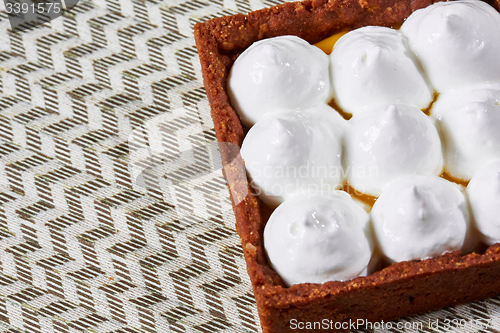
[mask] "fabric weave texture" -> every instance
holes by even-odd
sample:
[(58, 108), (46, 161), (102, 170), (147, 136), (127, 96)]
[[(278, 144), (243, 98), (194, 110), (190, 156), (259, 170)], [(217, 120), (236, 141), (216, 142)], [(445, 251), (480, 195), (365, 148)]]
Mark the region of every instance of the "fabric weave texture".
[[(214, 332), (261, 332), (253, 295), (237, 233), (228, 190), (224, 178), (193, 36), (193, 26), (214, 17), (243, 13), (282, 2), (262, 0), (82, 0), (70, 11), (48, 23), (20, 32), (12, 32), (4, 5), (0, 5), (0, 332), (55, 333), (95, 332), (99, 333)], [(500, 329), (499, 297), (471, 304), (448, 308), (422, 316), (401, 319), (393, 323), (407, 328), (389, 330), (393, 332), (495, 332)], [(422, 330), (409, 327), (416, 322), (421, 323)], [(428, 326), (438, 320), (439, 327)], [(478, 320), (487, 324), (478, 327)]]

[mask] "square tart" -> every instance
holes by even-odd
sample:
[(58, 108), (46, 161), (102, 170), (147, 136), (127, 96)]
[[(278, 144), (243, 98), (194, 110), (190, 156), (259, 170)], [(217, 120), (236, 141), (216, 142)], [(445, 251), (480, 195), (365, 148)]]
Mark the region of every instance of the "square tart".
[[(337, 33), (351, 30), (368, 25), (375, 25), (391, 27), (400, 26), (413, 11), (430, 5), (437, 1), (427, 0), (310, 0), (301, 2), (292, 2), (248, 13), (217, 18), (195, 25), (194, 32), (202, 70), (205, 88), (211, 108), (211, 112), (224, 166), (224, 172), (232, 199), (237, 231), (240, 236), (248, 272), (253, 288), (263, 333), (289, 332), (292, 319), (303, 322), (319, 322), (325, 319), (335, 322), (351, 322), (360, 319), (371, 322), (385, 321), (438, 309), (445, 306), (469, 302), (500, 294), (500, 243), (489, 247), (483, 254), (472, 253), (464, 256), (458, 251), (430, 259), (395, 263), (369, 276), (343, 282), (335, 281), (319, 284), (303, 283), (287, 287), (268, 261), (263, 244), (263, 233), (266, 222), (271, 212), (254, 193), (249, 184), (239, 150), (245, 135), (245, 131), (236, 112), (231, 105), (227, 92), (227, 81), (231, 66), (240, 53), (258, 40), (285, 35), (294, 35), (314, 44)], [(498, 10), (500, 0), (487, 2)]]

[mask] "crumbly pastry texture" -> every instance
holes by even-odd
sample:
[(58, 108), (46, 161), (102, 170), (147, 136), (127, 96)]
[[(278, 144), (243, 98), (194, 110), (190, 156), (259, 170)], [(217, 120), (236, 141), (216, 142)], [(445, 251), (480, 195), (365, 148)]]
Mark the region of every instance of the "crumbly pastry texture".
[[(447, 305), (463, 303), (500, 294), (500, 244), (493, 245), (482, 254), (473, 253), (463, 256), (458, 252), (449, 253), (432, 259), (396, 263), (367, 277), (361, 277), (345, 282), (329, 282), (322, 284), (297, 284), (287, 288), (280, 277), (271, 267), (266, 257), (263, 241), (263, 230), (270, 212), (252, 191), (248, 183), (243, 162), (237, 149), (242, 143), (245, 133), (237, 114), (229, 101), (226, 89), (228, 75), (232, 64), (239, 54), (257, 40), (284, 35), (297, 35), (312, 44), (336, 33), (368, 25), (398, 26), (414, 11), (432, 4), (432, 0), (332, 0), (312, 0), (301, 2), (288, 3), (249, 13), (213, 19), (195, 26), (195, 37), (199, 54), (206, 92), (209, 100), (218, 142), (231, 143), (220, 145), (222, 158), (225, 165), (224, 171), (232, 198), (237, 230), (240, 236), (250, 278), (252, 283), (263, 332), (290, 332), (290, 319), (297, 319), (305, 322), (320, 321), (325, 318), (337, 322), (360, 319), (375, 322), (435, 310)], [(499, 1), (489, 3), (499, 10)]]

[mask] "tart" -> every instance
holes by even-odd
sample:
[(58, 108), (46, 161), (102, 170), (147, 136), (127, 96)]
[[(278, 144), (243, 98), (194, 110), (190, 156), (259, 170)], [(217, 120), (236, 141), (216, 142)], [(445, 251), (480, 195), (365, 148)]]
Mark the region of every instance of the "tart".
[[(258, 40), (285, 35), (295, 35), (313, 44), (335, 34), (368, 25), (399, 26), (413, 11), (430, 5), (434, 1), (418, 0), (348, 0), (342, 1), (312, 0), (302, 2), (288, 3), (249, 13), (213, 19), (195, 26), (195, 37), (199, 54), (205, 87), (211, 108), (212, 116), (232, 200), (236, 221), (236, 228), (240, 236), (250, 278), (252, 283), (263, 332), (291, 332), (291, 321), (320, 322), (326, 318), (333, 324), (332, 330), (347, 327), (341, 323), (350, 323), (360, 319), (371, 322), (388, 321), (399, 317), (435, 310), (445, 306), (468, 302), (500, 294), (500, 244), (491, 245), (483, 254), (473, 253), (463, 256), (457, 251), (430, 259), (395, 263), (367, 277), (361, 277), (345, 282), (334, 281), (321, 284), (303, 283), (288, 287), (272, 267), (266, 256), (263, 239), (264, 228), (271, 212), (253, 191), (247, 178), (244, 164), (239, 152), (246, 131), (228, 97), (227, 80), (231, 67), (238, 55)], [(490, 3), (499, 10), (499, 2)]]

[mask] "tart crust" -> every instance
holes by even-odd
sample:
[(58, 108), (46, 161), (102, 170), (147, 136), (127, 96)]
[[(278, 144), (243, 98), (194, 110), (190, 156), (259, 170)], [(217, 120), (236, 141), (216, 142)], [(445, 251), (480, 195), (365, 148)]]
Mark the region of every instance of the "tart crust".
[[(271, 267), (266, 257), (263, 242), (263, 231), (270, 212), (254, 193), (248, 183), (244, 166), (239, 152), (245, 133), (236, 111), (232, 108), (226, 90), (228, 74), (234, 61), (241, 52), (258, 40), (283, 35), (296, 35), (313, 44), (339, 32), (351, 30), (367, 25), (398, 26), (414, 11), (438, 1), (425, 0), (309, 0), (284, 4), (248, 13), (217, 18), (195, 25), (194, 32), (202, 70), (205, 88), (211, 108), (211, 113), (220, 147), (224, 170), (233, 203), (236, 225), (241, 241), (249, 275), (252, 283), (263, 333), (289, 332), (291, 319), (303, 322), (319, 322), (325, 319), (334, 322), (354, 322), (358, 319), (373, 322), (385, 321), (438, 309), (445, 306), (469, 302), (500, 294), (500, 244), (491, 245), (482, 255), (474, 253), (462, 256), (460, 252), (449, 253), (432, 259), (395, 263), (367, 277), (361, 277), (345, 282), (329, 282), (322, 284), (303, 283), (286, 287), (280, 277)], [(498, 10), (500, 0), (488, 2)]]

